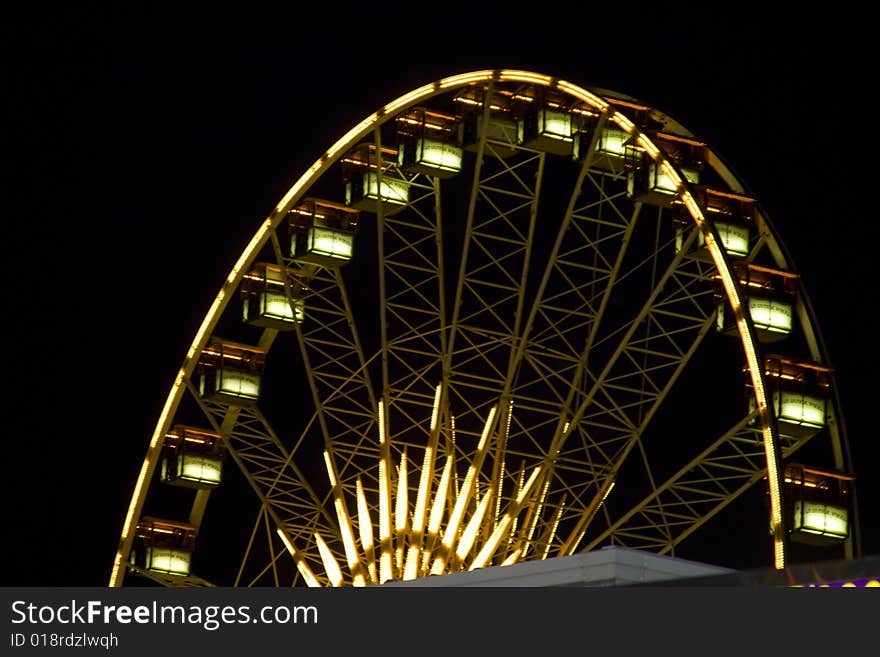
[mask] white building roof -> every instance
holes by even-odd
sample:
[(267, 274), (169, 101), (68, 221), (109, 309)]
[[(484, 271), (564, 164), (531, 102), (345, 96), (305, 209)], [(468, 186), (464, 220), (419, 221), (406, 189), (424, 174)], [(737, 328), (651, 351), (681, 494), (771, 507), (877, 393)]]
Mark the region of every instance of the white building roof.
[(506, 566), (496, 566), (438, 576), (431, 576), (408, 581), (387, 582), (384, 586), (449, 587), (541, 587), (564, 586), (609, 586), (666, 581), (676, 579), (726, 574), (738, 572), (728, 568), (632, 549), (614, 546), (609, 546), (598, 550), (545, 560), (528, 561)]

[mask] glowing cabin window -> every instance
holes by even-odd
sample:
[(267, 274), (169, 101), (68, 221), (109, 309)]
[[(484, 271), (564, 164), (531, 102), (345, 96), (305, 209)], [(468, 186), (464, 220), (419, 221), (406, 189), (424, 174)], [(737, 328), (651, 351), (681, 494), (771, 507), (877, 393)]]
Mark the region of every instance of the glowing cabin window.
[(793, 325), (793, 310), (792, 305), (789, 301), (751, 296), (748, 301), (751, 316), (756, 328), (778, 333), (790, 333)]
[(250, 405), (258, 398), (260, 390), (260, 378), (262, 371), (265, 352), (257, 348), (231, 343), (212, 338), (211, 344), (207, 345), (200, 358), (199, 367), (202, 371), (199, 382), (199, 393), (209, 399), (224, 399), (226, 403), (241, 405)]
[(687, 167), (681, 167), (680, 171), (682, 175), (687, 182), (691, 184), (698, 184), (700, 179), (700, 174), (699, 170)]
[[(732, 255), (739, 256), (748, 256), (749, 248), (750, 231), (747, 226), (730, 223), (719, 222), (715, 222), (715, 226), (725, 250)], [(705, 244), (702, 232), (699, 237), (701, 244)]]
[(623, 158), (626, 154), (626, 145), (631, 136), (624, 130), (612, 127), (606, 127), (599, 136), (596, 148), (597, 152)]
[(261, 316), (288, 322), (294, 322), (301, 323), (304, 318), (304, 300), (296, 298), (292, 299), (293, 308), (286, 295), (282, 292), (265, 291), (258, 294), (258, 305)]
[(646, 164), (643, 170), (629, 172), (627, 183), (627, 195), (631, 198), (637, 199), (644, 202), (665, 204), (677, 194), (677, 185), (675, 181), (658, 163), (652, 161)]
[[(452, 144), (427, 138), (421, 138), (416, 141), (415, 148), (415, 163), (442, 170), (457, 172), (461, 170), (462, 164), (462, 149)], [(408, 187), (407, 189), (405, 198), (408, 197)]]
[(824, 399), (793, 391), (776, 391), (773, 395), (773, 402), (778, 419), (787, 423), (814, 427), (818, 428), (825, 425), (826, 402)]
[(213, 487), (221, 483), (221, 474), (224, 460), (218, 434), (178, 425), (167, 434), (161, 458), (161, 480), (169, 484), (201, 489)]
[[(303, 321), (305, 313), (305, 303), (303, 295), (307, 292), (307, 288), (301, 276), (290, 271), (284, 272), (278, 267), (259, 262), (252, 271), (246, 275), (242, 287), (242, 317), (245, 322), (258, 326), (285, 330)], [(301, 232), (294, 236), (294, 241), (300, 237), (304, 238), (306, 233)], [(288, 300), (286, 284), (289, 284), (290, 300)]]
[(190, 571), (191, 552), (178, 548), (156, 547), (155, 546), (146, 548), (146, 553), (145, 568), (149, 570), (173, 574), (184, 575), (188, 575)]
[(845, 507), (824, 504), (816, 502), (796, 500), (794, 504), (793, 530), (818, 535), (844, 538), (848, 536), (848, 516)]
[(648, 166), (648, 186), (651, 191), (672, 195), (676, 194), (677, 186), (673, 178), (666, 174), (663, 168), (653, 161)]
[(538, 131), (541, 135), (567, 141), (572, 140), (572, 128), (571, 115), (564, 111), (547, 108), (542, 108), (538, 113)]
[(217, 484), (221, 483), (222, 460), (217, 457), (207, 455), (185, 454), (181, 454), (177, 461), (177, 476), (182, 479), (200, 483)]
[(311, 254), (322, 255), (341, 260), (347, 260), (352, 257), (354, 244), (354, 233), (344, 232), (328, 228), (312, 227), (309, 231), (307, 245), (307, 252)]
[(245, 372), (227, 369), (222, 369), (217, 372), (215, 380), (215, 388), (214, 392), (229, 395), (251, 399), (255, 399), (259, 397), (260, 381), (260, 376), (255, 373)]
[[(409, 192), (409, 184), (407, 181), (387, 176), (382, 176), (381, 185), (381, 200), (393, 204), (403, 205), (408, 202)], [(378, 177), (375, 171), (370, 171), (365, 173), (364, 180), (364, 197), (380, 200), (380, 195), (379, 182)]]

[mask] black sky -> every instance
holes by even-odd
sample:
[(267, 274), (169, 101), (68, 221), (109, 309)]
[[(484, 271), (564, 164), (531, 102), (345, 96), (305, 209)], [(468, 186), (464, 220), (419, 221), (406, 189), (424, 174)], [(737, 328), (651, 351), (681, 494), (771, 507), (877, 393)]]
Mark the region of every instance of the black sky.
[(404, 4), (353, 17), (343, 7), (218, 13), (98, 6), (17, 15), (3, 25), (7, 143), (14, 156), (5, 162), (4, 353), (4, 546), (16, 567), (0, 576), (6, 585), (102, 585), (106, 582), (131, 489), (164, 397), (209, 303), (257, 226), (301, 173), (355, 123), (405, 91), (454, 73), (491, 68), (523, 68), (635, 96), (671, 114), (708, 142), (752, 188), (776, 225), (809, 292), (836, 374), (859, 487), (864, 551), (880, 554), (875, 413), (878, 334), (875, 256), (879, 236), (872, 204), (877, 185), (874, 146), (865, 29), (841, 17), (760, 16), (744, 11), (704, 10), (669, 16), (663, 8), (632, 6), (603, 9), (572, 2), (547, 18), (508, 6), (437, 5), (425, 16)]

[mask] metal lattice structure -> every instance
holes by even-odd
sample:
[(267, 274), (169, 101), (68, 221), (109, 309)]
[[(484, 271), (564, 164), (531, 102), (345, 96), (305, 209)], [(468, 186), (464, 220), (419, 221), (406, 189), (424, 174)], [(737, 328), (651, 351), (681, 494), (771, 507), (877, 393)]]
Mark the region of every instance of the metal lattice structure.
[[(776, 567), (785, 564), (788, 537), (782, 507), (782, 464), (810, 443), (835, 471), (851, 470), (836, 395), (829, 396), (822, 426), (792, 432), (781, 427), (764, 361), (769, 352), (822, 367), (829, 363), (808, 300), (779, 237), (758, 203), (712, 149), (664, 113), (622, 94), (587, 89), (537, 73), (496, 69), (451, 77), (412, 91), (362, 121), (321, 157), (285, 195), (235, 263), (195, 337), (156, 425), (124, 525), (110, 585), (121, 585), (127, 571), (167, 585), (362, 585), (563, 555), (611, 543), (668, 554), (758, 483), (766, 482)], [(215, 436), (255, 516), (249, 536), (232, 532), (228, 513), (244, 514), (242, 498), (222, 499), (211, 485), (164, 491), (166, 436), (178, 425), (201, 427)], [(148, 568), (132, 558), (142, 520), (154, 505), (198, 533), (191, 568)], [(791, 305), (792, 327), (781, 336), (763, 331), (750, 304), (750, 280), (742, 271), (773, 272), (798, 286)], [(278, 322), (242, 322), (242, 291), (257, 262), (278, 270), (284, 309)], [(736, 255), (706, 189), (719, 198), (754, 204), (747, 250)], [(310, 244), (328, 220), (309, 199), (320, 199), (347, 221), (327, 233), (346, 257), (296, 253), (297, 229), (308, 225)], [(258, 396), (243, 393), (256, 374), (241, 379), (232, 393), (211, 396), (205, 390), (251, 357), (261, 364)], [(446, 136), (440, 160), (424, 163), (430, 135)], [(640, 187), (647, 174), (667, 185)], [(853, 555), (853, 531), (840, 549)], [(215, 577), (196, 575), (202, 563)], [(681, 420), (682, 408), (700, 418)]]

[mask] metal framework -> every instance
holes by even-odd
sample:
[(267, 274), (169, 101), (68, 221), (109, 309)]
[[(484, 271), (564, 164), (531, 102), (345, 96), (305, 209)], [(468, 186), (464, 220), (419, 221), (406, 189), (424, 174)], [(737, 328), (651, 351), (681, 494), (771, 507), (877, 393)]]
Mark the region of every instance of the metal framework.
[[(565, 555), (610, 543), (675, 555), (677, 546), (744, 494), (765, 480), (768, 485), (775, 566), (785, 565), (788, 548), (780, 501), (780, 464), (808, 443), (820, 443), (830, 467), (851, 471), (844, 428), (833, 396), (825, 426), (813, 435), (791, 436), (779, 431), (760, 364), (766, 347), (746, 306), (747, 292), (737, 278), (721, 236), (693, 187), (640, 119), (646, 113), (683, 138), (696, 139), (679, 123), (622, 95), (588, 90), (538, 73), (508, 70), (480, 71), (444, 79), (406, 94), (358, 124), (303, 175), (260, 227), (228, 276), (198, 331), (158, 420), (125, 520), (109, 584), (119, 587), (128, 576), (143, 575), (165, 585), (376, 585), (389, 580)], [(129, 563), (136, 524), (161, 484), (155, 481), (165, 436), (176, 422), (196, 422), (220, 435), (239, 486), (255, 502), (251, 534), (199, 543), (193, 563), (212, 575), (156, 573)], [(341, 158), (361, 143), (372, 143), (379, 160), (374, 164), (377, 189), (388, 179), (405, 185), (409, 196), (395, 208), (377, 202), (374, 211), (362, 211), (356, 235), (355, 257), (346, 264), (316, 264), (292, 256), (288, 247), (287, 214), (309, 195), (336, 194), (331, 200), (342, 203)], [(394, 117), (421, 105), (454, 114), (475, 105), (477, 137), (464, 150), (462, 168), (455, 176), (414, 171), (385, 156), (395, 146)], [(260, 398), (255, 405), (207, 399), (196, 383), (199, 358), (212, 336), (235, 330), (268, 355)], [(308, 281), (304, 320), (290, 329), (242, 327), (236, 297), (243, 275), (256, 262), (270, 262)], [(590, 127), (573, 156), (522, 140), (516, 131), (491, 130), (507, 108), (535, 104), (554, 91), (557, 105)], [(607, 127), (626, 134), (628, 147), (675, 182), (674, 201), (655, 204), (632, 196), (629, 188), (633, 162), (600, 154), (599, 138)], [(828, 364), (805, 289), (796, 296), (796, 328), (775, 350)], [(785, 271), (794, 269), (775, 230), (758, 205), (750, 253), (741, 260)], [(205, 488), (178, 503), (179, 516), (223, 534), (224, 515), (214, 515), (215, 495)], [(702, 179), (731, 194), (744, 194), (742, 184), (707, 146)], [(716, 332), (719, 299), (735, 315), (735, 338)], [(696, 366), (710, 375), (697, 384), (685, 379)], [(843, 547), (847, 557), (857, 550), (857, 531)], [(743, 364), (754, 402), (749, 406), (744, 392)], [(230, 501), (216, 500), (217, 514), (230, 513)], [(687, 225), (672, 220), (673, 211), (687, 216)], [(287, 301), (294, 307), (290, 283), (285, 283)], [(701, 421), (682, 420), (682, 408)]]

